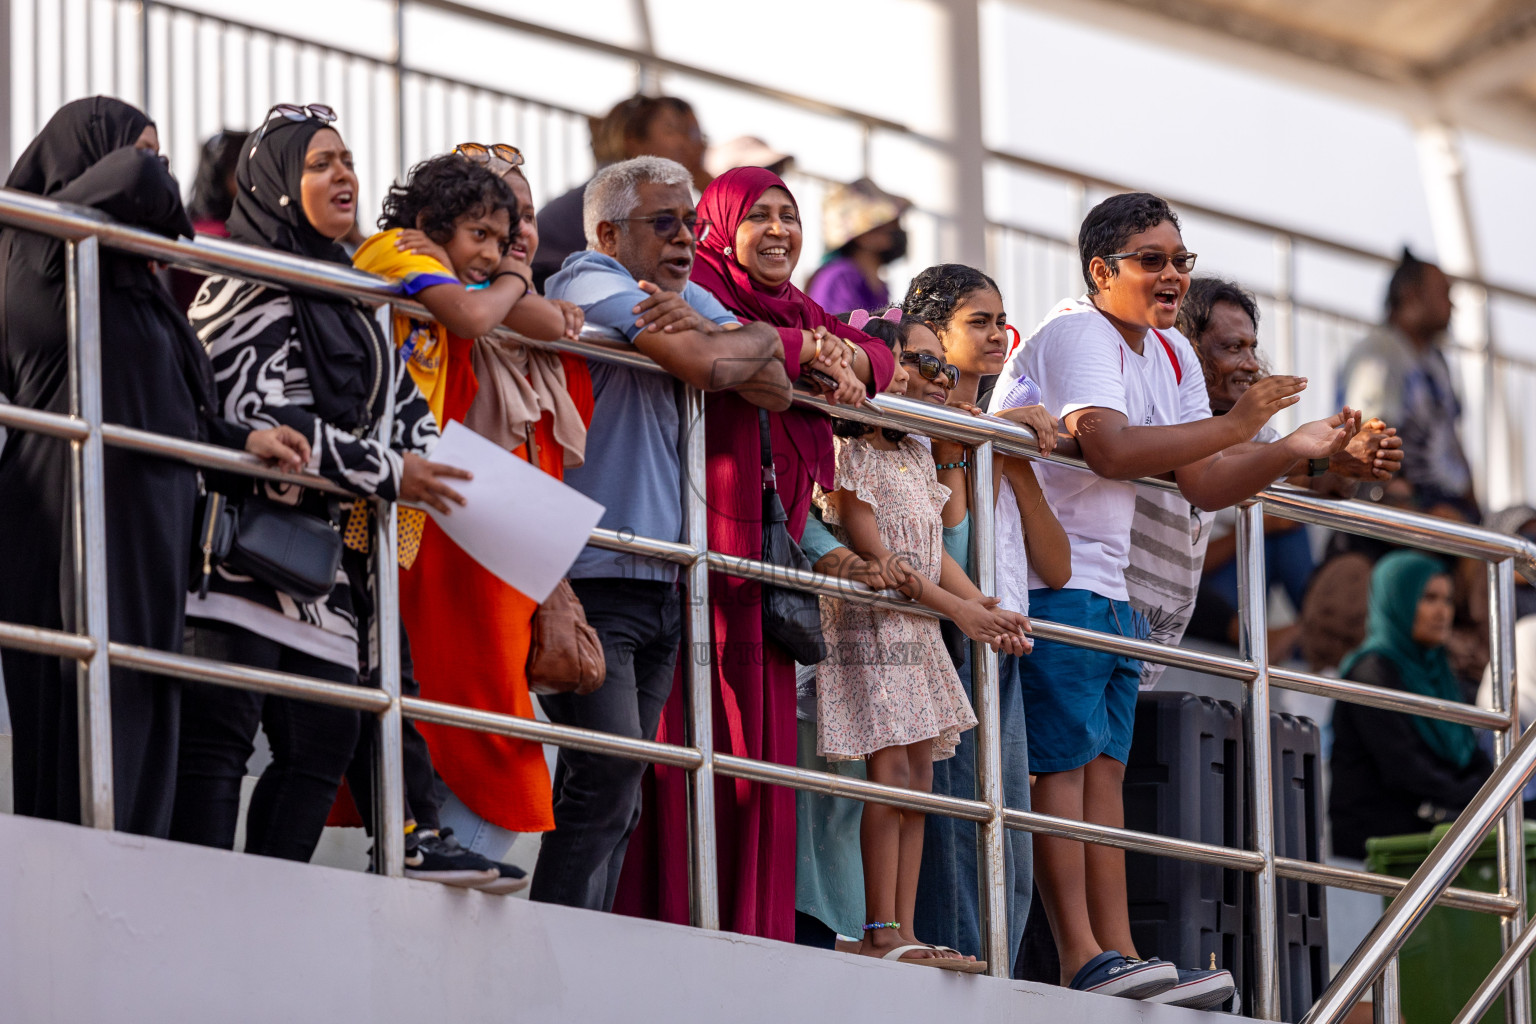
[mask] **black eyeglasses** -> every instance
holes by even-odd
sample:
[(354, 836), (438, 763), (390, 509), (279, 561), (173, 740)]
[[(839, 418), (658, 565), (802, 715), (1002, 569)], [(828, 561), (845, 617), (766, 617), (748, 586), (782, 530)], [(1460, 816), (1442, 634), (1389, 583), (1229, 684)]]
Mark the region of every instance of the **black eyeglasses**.
[(931, 354), (918, 352), (904, 352), (901, 356), (901, 362), (908, 365), (916, 365), (922, 378), (939, 384), (947, 390), (953, 390), (958, 384), (958, 368)]
[(262, 126), (251, 147), (253, 153), (275, 119), (274, 114), (289, 121), (297, 123), (312, 119), (317, 120), (326, 125), (334, 123), (338, 116), (334, 109), (324, 104), (311, 104), (302, 106), (288, 103), (280, 103), (272, 106), (265, 115)]
[(711, 229), (710, 222), (691, 215), (680, 217), (674, 214), (665, 213), (648, 216), (618, 218), (618, 222), (649, 222), (658, 238), (669, 239), (675, 237), (680, 226), (687, 228), (698, 242), (704, 241), (708, 236)]
[(477, 162), (488, 163), (492, 156), (513, 168), (519, 167), (525, 163), (525, 158), (518, 148), (507, 144), (462, 143), (455, 147), (455, 153)]
[(1112, 260), (1137, 259), (1143, 269), (1149, 273), (1160, 273), (1171, 260), (1177, 273), (1186, 274), (1191, 273), (1197, 258), (1197, 253), (1181, 252), (1172, 254), (1156, 251), (1139, 252), (1139, 251), (1107, 255), (1102, 258), (1107, 261)]

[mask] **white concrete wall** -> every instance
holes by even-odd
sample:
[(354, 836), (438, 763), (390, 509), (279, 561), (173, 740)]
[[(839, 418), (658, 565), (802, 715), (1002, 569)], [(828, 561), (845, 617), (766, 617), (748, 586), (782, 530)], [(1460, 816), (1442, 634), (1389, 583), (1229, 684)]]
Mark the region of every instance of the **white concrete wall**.
[(1069, 1024), (1196, 1024), (1207, 1017), (1188, 1011), (867, 959), (730, 934), (713, 933), (407, 881), (263, 859), (0, 814), (0, 1020), (10, 1024), (131, 1024), (420, 1021), (619, 1022), (626, 1024), (693, 1021), (930, 1024), (969, 1021)]

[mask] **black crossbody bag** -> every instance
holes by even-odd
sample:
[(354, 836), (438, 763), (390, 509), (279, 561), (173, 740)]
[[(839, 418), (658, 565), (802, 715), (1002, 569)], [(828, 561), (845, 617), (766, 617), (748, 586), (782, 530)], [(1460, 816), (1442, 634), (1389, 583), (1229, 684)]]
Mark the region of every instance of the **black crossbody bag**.
[[(779, 645), (797, 662), (804, 665), (816, 665), (829, 655), (822, 631), (818, 596), (807, 592), (763, 582), (761, 589), (762, 599), (762, 622), (764, 638)], [(811, 562), (787, 531), (787, 515), (776, 490), (776, 479), (773, 467), (771, 434), (767, 410), (758, 409), (763, 489), (762, 516), (762, 560), (771, 564), (807, 571), (812, 569)]]
[(213, 569), (221, 565), (256, 580), (300, 602), (313, 603), (329, 595), (335, 584), (343, 550), (342, 538), (330, 521), (252, 494), (236, 505), (220, 492), (210, 489), (204, 498), (194, 562), (194, 586), (200, 597), (206, 596)]

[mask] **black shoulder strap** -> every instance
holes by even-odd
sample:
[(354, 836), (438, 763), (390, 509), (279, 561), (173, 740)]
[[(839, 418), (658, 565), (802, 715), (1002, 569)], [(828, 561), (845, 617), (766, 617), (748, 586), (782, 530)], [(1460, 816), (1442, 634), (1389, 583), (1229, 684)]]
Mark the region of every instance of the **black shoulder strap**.
[(771, 431), (768, 410), (758, 407), (758, 413), (763, 489), (768, 492), (775, 492), (776, 478), (773, 465)]

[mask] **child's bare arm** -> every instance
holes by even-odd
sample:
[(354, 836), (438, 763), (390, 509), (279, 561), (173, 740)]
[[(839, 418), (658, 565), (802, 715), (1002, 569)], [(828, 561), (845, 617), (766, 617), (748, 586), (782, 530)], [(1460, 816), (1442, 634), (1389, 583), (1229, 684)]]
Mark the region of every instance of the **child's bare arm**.
[(880, 568), (891, 585), (906, 592), (904, 574), (899, 571), (895, 557), (881, 539), (873, 508), (850, 491), (840, 489), (828, 495), (849, 538), (849, 546), (858, 556)]
[[(483, 288), (470, 289), (460, 281), (430, 285), (415, 296), (444, 327), (460, 337), (475, 338), (489, 332), (503, 320), (527, 291), (531, 273), (526, 264), (504, 258), (496, 273), (506, 269), (513, 272), (496, 276)], [(402, 230), (395, 244), (397, 249), (432, 256), (450, 270), (457, 271), (448, 261), (447, 253), (424, 233), (415, 229)]]
[(1005, 477), (1014, 490), (1029, 563), (1039, 577), (1052, 589), (1060, 589), (1070, 580), (1072, 573), (1070, 543), (1059, 521), (1045, 499), (1034, 470), (1027, 460), (1009, 459), (1004, 466)]
[(1030, 629), (1029, 619), (1020, 613), (999, 608), (999, 599), (984, 595), (952, 557), (944, 552), (941, 563), (940, 588), (948, 600), (948, 610), (934, 607), (953, 620), (969, 638), (987, 643), (992, 649), (1022, 657), (1032, 649), (1032, 642), (1027, 635)]
[[(964, 519), (968, 509), (967, 478), (966, 469), (957, 464), (970, 462), (970, 451), (961, 444), (934, 439), (932, 443), (932, 455), (936, 464), (936, 476), (939, 483), (949, 489), (950, 493), (941, 513), (943, 525), (947, 528), (958, 526)], [(944, 469), (944, 465), (955, 468)]]
[(579, 336), (579, 327), (571, 328), (564, 310), (554, 302), (530, 291), (518, 298), (502, 322), (506, 326), (534, 340), (552, 341), (563, 336), (576, 340)]

